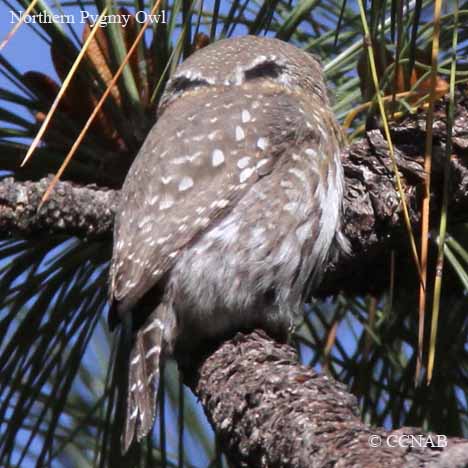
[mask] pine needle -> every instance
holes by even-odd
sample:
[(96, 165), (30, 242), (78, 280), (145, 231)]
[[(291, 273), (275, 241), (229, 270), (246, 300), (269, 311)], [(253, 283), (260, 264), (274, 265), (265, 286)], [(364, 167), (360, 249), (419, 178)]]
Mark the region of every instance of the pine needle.
[(454, 117), (454, 105), (455, 89), (456, 67), (456, 53), (458, 38), (458, 0), (455, 2), (454, 21), (454, 30), (452, 48), (450, 79), (450, 87), (447, 117), (447, 136), (446, 151), (444, 169), (443, 194), (442, 206), (440, 223), (438, 241), (438, 250), (432, 312), (431, 323), (431, 330), (429, 350), (427, 380), (428, 386), (432, 378), (434, 365), (439, 312), (440, 308), (440, 301), (443, 271), (448, 209), (448, 198), (450, 171), (450, 163), (452, 147), (452, 128)]
[(434, 7), (434, 27), (432, 45), (431, 73), (429, 106), (426, 119), (426, 136), (424, 162), (425, 180), (422, 204), (421, 227), (421, 253), (422, 283), (419, 290), (419, 314), (418, 345), (417, 360), (415, 378), (416, 383), (419, 381), (422, 367), (422, 360), (424, 341), (424, 332), (426, 297), (427, 271), (429, 220), (430, 198), (430, 190), (432, 163), (432, 130), (434, 115), (434, 103), (436, 99), (436, 89), (438, 58), (439, 47), (441, 4), (441, 0), (435, 0)]
[(3, 49), (12, 38), (22, 24), (24, 24), (23, 18), (27, 17), (30, 13), (34, 7), (38, 0), (32, 0), (32, 1), (27, 8), (23, 13), (20, 18), (20, 19), (13, 27), (8, 33), (5, 38), (0, 44), (0, 51), (4, 50)]
[[(21, 168), (25, 165), (32, 155), (46, 131), (50, 121), (54, 114), (74, 75), (95, 35), (99, 31), (99, 26), (95, 26), (92, 30), (84, 44), (80, 52), (69, 71), (47, 114), (47, 115), (33, 141), (29, 147), (26, 155), (21, 164)], [(107, 12), (107, 7), (105, 7), (102, 12), (98, 20), (98, 23)]]
[[(61, 166), (54, 177), (42, 198), (39, 209), (48, 198), (79, 146), (91, 125), (101, 109), (106, 99), (122, 73), (133, 52), (137, 47), (141, 39), (149, 24), (147, 21), (142, 27), (125, 57), (111, 81), (109, 83), (107, 88), (101, 97), (94, 110), (88, 119), (82, 130), (71, 148)], [(151, 10), (150, 15), (154, 15), (160, 6), (161, 0), (157, 0), (155, 4)]]
[[(412, 230), (408, 209), (398, 168), (395, 157), (394, 150), (384, 106), (384, 102), (380, 92), (373, 50), (371, 44), (367, 48), (369, 57), (369, 61), (371, 68), (372, 76), (380, 112), (384, 128), (385, 135), (389, 149), (389, 153), (391, 158), (396, 181), (397, 189), (401, 201), (404, 219), (410, 242), (413, 257), (420, 279), (421, 277), (421, 269), (418, 254), (414, 237)], [(358, 2), (365, 35), (365, 39), (369, 44), (370, 40), (370, 34), (363, 5), (362, 0)]]

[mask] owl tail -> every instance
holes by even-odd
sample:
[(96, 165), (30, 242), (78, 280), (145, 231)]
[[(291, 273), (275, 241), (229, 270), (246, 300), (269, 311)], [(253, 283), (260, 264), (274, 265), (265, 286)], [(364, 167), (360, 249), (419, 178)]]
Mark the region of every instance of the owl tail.
[(124, 430), (121, 441), (123, 453), (126, 453), (136, 434), (138, 442), (149, 433), (152, 427), (155, 418), (160, 369), (160, 359), (163, 341), (165, 307), (161, 304), (147, 319), (136, 335), (129, 359), (127, 405)]

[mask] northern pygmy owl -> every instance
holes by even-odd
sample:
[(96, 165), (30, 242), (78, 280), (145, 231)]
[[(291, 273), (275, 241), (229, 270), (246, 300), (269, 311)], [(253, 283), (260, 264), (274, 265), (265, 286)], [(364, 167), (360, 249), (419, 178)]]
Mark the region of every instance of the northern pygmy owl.
[(284, 336), (302, 314), (302, 305), (317, 283), (333, 245), (339, 242), (344, 180), (340, 159), (342, 136), (330, 108), (321, 67), (313, 55), (276, 39), (247, 36), (219, 41), (196, 52), (180, 65), (170, 79), (160, 103), (157, 120), (147, 137), (125, 180), (115, 223), (110, 291), (113, 314), (133, 328), (133, 342), (130, 357), (126, 421), (122, 440), (125, 451), (136, 435), (139, 440), (151, 429), (155, 415), (160, 359), (174, 353), (186, 357), (206, 340), (217, 340), (241, 330), (261, 328), (274, 336)]

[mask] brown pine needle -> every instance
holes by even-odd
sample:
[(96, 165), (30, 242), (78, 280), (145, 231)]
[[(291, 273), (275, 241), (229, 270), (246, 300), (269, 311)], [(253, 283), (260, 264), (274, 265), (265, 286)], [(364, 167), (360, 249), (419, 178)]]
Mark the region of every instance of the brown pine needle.
[(327, 336), (326, 343), (324, 350), (324, 369), (329, 372), (330, 371), (331, 357), (331, 352), (336, 341), (337, 330), (339, 325), (339, 320), (334, 320), (330, 328)]
[(432, 46), (431, 73), (429, 107), (426, 119), (426, 136), (424, 161), (425, 179), (424, 194), (423, 194), (421, 222), (421, 255), (422, 283), (419, 290), (419, 313), (418, 344), (417, 361), (415, 377), (415, 382), (419, 382), (422, 366), (422, 359), (424, 340), (424, 332), (426, 297), (427, 270), (429, 219), (430, 197), (431, 170), (432, 166), (432, 131), (434, 112), (434, 103), (436, 99), (436, 88), (439, 44), (440, 28), (441, 0), (436, 0), (434, 6), (434, 28)]
[[(150, 23), (146, 22), (142, 27), (125, 57), (111, 81), (109, 83), (107, 88), (101, 97), (94, 110), (88, 119), (82, 130), (68, 153), (64, 161), (54, 177), (42, 198), (39, 209), (48, 198), (67, 166), (69, 162), (75, 153), (89, 128), (100, 110), (106, 98), (107, 98), (123, 71), (132, 54), (137, 47), (146, 29)], [(150, 13), (150, 15), (155, 14), (162, 0), (157, 0)]]
[(23, 18), (24, 18), (28, 16), (36, 4), (38, 0), (32, 0), (32, 1), (22, 15), (21, 14), (20, 20), (13, 27), (8, 33), (4, 39), (0, 44), (0, 51), (3, 50), (3, 49), (12, 38), (23, 23), (24, 25)]
[[(91, 42), (100, 28), (96, 25), (92, 30), (84, 44), (80, 52), (69, 71), (46, 116), (37, 134), (29, 147), (26, 155), (21, 164), (21, 168), (25, 165), (32, 155), (47, 129), (48, 125), (54, 114), (74, 75)], [(97, 21), (97, 25), (107, 11), (107, 7), (105, 7)]]

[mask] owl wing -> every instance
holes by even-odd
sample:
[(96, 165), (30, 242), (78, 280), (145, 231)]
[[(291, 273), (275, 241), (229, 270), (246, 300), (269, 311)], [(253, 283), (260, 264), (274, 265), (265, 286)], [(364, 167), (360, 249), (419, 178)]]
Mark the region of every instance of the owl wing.
[(182, 249), (225, 216), (256, 181), (269, 173), (298, 138), (298, 131), (302, 138), (308, 129), (297, 120), (304, 116), (297, 113), (297, 97), (270, 85), (254, 90), (245, 84), (237, 87), (203, 89), (187, 93), (168, 107), (150, 132), (130, 170), (122, 190), (121, 208), (116, 218), (113, 258), (111, 266), (111, 298), (119, 304), (119, 311), (124, 312), (138, 302), (147, 291), (152, 288), (171, 267)]

